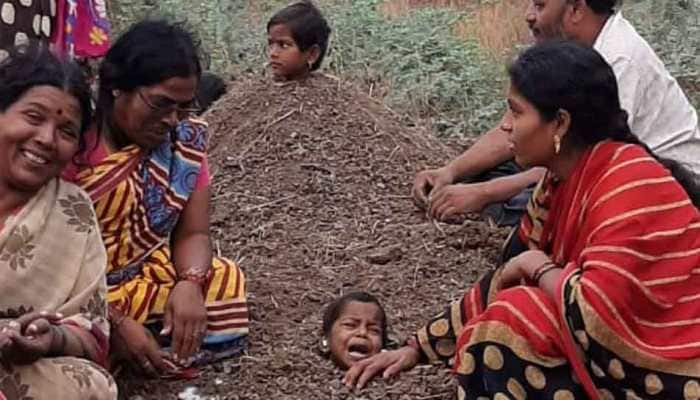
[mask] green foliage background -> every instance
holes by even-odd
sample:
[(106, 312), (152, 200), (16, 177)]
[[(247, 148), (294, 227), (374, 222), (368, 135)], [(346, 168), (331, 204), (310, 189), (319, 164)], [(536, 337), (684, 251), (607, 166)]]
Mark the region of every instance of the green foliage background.
[[(330, 53), (325, 64), (325, 72), (359, 81), (375, 94), (382, 95), (390, 105), (408, 116), (429, 120), (438, 135), (477, 134), (493, 125), (503, 110), (504, 60), (494, 60), (475, 43), (455, 38), (452, 29), (453, 23), (466, 16), (453, 10), (428, 8), (418, 9), (403, 17), (389, 20), (378, 11), (379, 0), (317, 0), (334, 28)], [(265, 24), (270, 15), (289, 1), (283, 0), (111, 0), (111, 15), (117, 31), (123, 30), (129, 23), (148, 16), (164, 16), (186, 22), (198, 34), (212, 70), (231, 76), (262, 72), (265, 61)], [(682, 83), (697, 108), (700, 104), (700, 0), (627, 0), (624, 4), (624, 13), (661, 56), (674, 76)]]

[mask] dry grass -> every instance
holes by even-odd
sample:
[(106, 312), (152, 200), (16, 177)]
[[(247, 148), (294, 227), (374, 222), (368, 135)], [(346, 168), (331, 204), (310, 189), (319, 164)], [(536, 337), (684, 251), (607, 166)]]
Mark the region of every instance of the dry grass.
[(389, 18), (395, 18), (406, 14), (412, 9), (423, 7), (444, 7), (453, 8), (461, 12), (468, 12), (469, 16), (464, 18), (455, 24), (454, 29), (457, 36), (466, 39), (476, 39), (479, 44), (496, 58), (502, 58), (510, 54), (517, 45), (527, 42), (529, 36), (529, 32), (523, 16), (528, 2), (520, 0), (501, 0), (497, 1), (469, 0), (386, 0), (382, 5), (381, 11)]
[(489, 2), (478, 7), (472, 16), (463, 20), (456, 24), (455, 29), (458, 36), (464, 38), (476, 38), (481, 46), (497, 57), (501, 57), (509, 55), (517, 45), (525, 43), (529, 40), (530, 34), (524, 17), (527, 6), (527, 2), (520, 0), (501, 0), (497, 2)]
[(478, 0), (385, 0), (381, 7), (381, 10), (387, 17), (394, 18), (402, 16), (409, 12), (413, 9), (423, 7), (448, 7), (462, 10), (471, 9), (481, 1)]

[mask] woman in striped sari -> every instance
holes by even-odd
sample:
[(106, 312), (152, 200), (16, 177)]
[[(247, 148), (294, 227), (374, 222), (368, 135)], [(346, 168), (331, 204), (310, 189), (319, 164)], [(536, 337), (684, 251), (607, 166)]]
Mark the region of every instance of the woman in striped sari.
[(441, 361), (453, 367), (460, 399), (695, 399), (700, 399), (700, 217), (696, 206), (700, 201), (700, 190), (681, 165), (658, 161), (628, 130), (625, 112), (620, 109), (614, 72), (596, 51), (568, 42), (554, 42), (529, 48), (509, 68), (511, 83), (508, 98), (509, 111), (502, 128), (508, 134), (516, 161), (524, 167), (543, 166), (548, 170), (529, 206), (530, 210), (517, 233), (528, 249), (508, 261), (505, 265), (482, 278), (471, 290), (424, 326), (401, 348), (357, 363), (344, 377), (346, 385), (362, 387), (372, 376), (382, 372), (386, 378), (423, 361)]
[[(100, 88), (97, 109), (97, 124), (89, 134), (89, 155), (64, 173), (64, 177), (75, 180), (91, 197), (100, 223), (109, 261), (107, 278), (110, 316), (113, 327), (113, 348), (117, 355), (126, 356), (151, 374), (169, 374), (175, 366), (190, 366), (240, 353), (244, 347), (248, 329), (245, 280), (239, 267), (228, 259), (213, 256), (209, 236), (209, 176), (206, 152), (207, 144), (206, 124), (188, 117), (196, 111), (194, 98), (202, 70), (192, 36), (179, 26), (162, 21), (147, 21), (136, 24), (121, 36), (108, 52), (100, 70)], [(159, 346), (171, 344), (167, 358)]]

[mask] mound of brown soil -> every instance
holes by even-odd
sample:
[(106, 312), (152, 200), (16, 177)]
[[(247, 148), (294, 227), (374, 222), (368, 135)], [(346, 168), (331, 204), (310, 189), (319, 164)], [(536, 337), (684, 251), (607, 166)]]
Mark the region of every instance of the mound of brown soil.
[(348, 85), (328, 77), (316, 77), (305, 82), (277, 85), (255, 79), (233, 83), (230, 91), (206, 116), (212, 132), (211, 164), (214, 172), (212, 224), (216, 250), (239, 261), (247, 276), (252, 318), (249, 355), (206, 369), (199, 381), (165, 384), (155, 395), (152, 388), (131, 383), (128, 392), (150, 398), (176, 397), (182, 387), (195, 385), (202, 398), (251, 399), (452, 399), (454, 390), (449, 372), (440, 367), (420, 367), (388, 383), (377, 379), (363, 392), (352, 394), (340, 384), (341, 373), (317, 353), (322, 307), (343, 292), (360, 289), (376, 294), (385, 305), (395, 337), (400, 340), (456, 297), (494, 263), (505, 233), (472, 218), (457, 226), (432, 223), (411, 203), (410, 190), (416, 169), (440, 165), (457, 153), (419, 129), (406, 127), (392, 111)]

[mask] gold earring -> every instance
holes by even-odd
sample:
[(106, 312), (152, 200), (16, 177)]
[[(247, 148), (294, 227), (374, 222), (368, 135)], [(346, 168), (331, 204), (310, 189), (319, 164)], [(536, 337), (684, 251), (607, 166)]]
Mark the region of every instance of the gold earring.
[(561, 147), (561, 140), (559, 136), (555, 134), (554, 139), (554, 150), (556, 155), (558, 155), (560, 153)]

